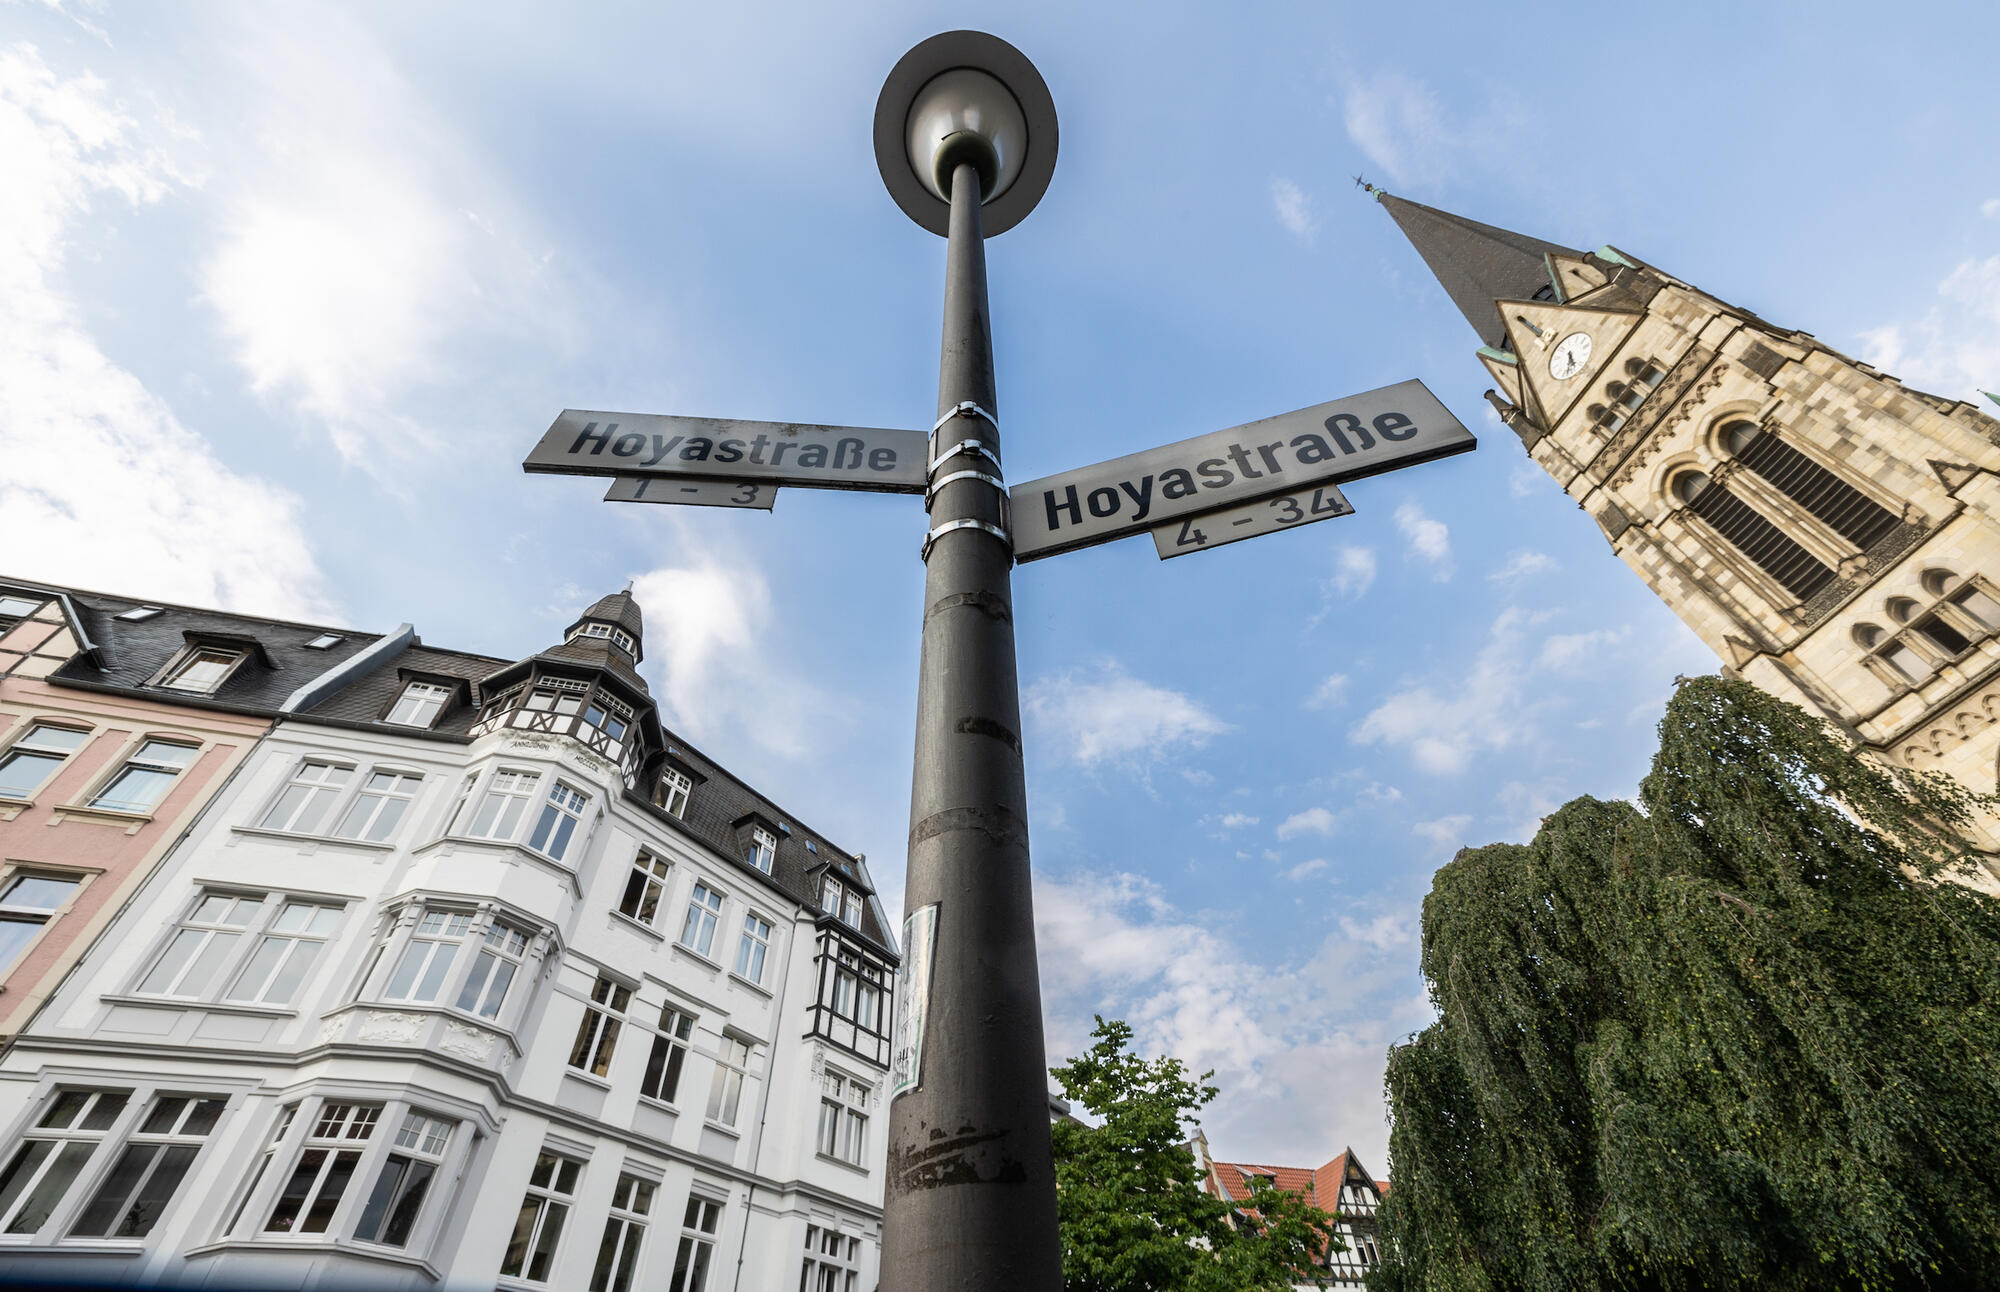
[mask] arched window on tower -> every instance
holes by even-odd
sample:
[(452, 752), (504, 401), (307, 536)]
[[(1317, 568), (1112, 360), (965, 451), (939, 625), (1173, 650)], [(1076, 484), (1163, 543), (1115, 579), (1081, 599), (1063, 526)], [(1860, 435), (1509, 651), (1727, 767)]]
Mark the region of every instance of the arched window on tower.
[(1893, 691), (1900, 684), (1914, 683), (1930, 675), (1936, 667), (1899, 637), (1889, 637), (1880, 626), (1863, 622), (1853, 629), (1852, 636), (1855, 643), (1868, 653), (1869, 661), (1876, 664)]
[(1834, 571), (1789, 537), (1756, 510), (1698, 470), (1689, 470), (1674, 478), (1671, 491), (1694, 513), (1800, 601), (1807, 600), (1834, 579)]
[(1659, 385), (1664, 380), (1665, 372), (1653, 359), (1628, 358), (1624, 365), (1624, 372), (1633, 386), (1649, 391)]
[(1742, 464), (1864, 552), (1895, 528), (1899, 518), (1795, 448), (1752, 422), (1738, 421), (1722, 428), (1722, 442)]

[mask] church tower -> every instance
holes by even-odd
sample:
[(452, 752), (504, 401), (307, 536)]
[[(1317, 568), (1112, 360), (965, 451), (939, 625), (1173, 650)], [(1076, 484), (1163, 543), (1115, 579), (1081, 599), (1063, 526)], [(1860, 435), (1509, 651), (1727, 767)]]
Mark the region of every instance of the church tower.
[[(1527, 451), (1595, 520), (1612, 549), (1721, 657), (1729, 671), (1828, 718), (1860, 744), (1901, 766), (1945, 772), (1975, 792), (1994, 792), (2000, 757), (2000, 422), (1970, 404), (1917, 391), (1803, 333), (1772, 324), (1612, 247), (1582, 253), (1378, 192), (1377, 196), (1479, 336), (1478, 357), (1498, 387), (1486, 394)], [(1986, 843), (2000, 850), (2000, 819)]]

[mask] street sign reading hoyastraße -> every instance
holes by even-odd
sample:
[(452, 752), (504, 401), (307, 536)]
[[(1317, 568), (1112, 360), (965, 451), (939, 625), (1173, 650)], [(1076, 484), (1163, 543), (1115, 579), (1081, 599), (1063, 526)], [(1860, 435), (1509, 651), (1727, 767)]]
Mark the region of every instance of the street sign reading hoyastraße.
[(574, 410), (565, 410), (522, 464), (527, 472), (622, 476), (675, 476), (765, 482), (776, 485), (923, 494), (926, 483), (928, 436), (917, 431)]
[(1172, 522), (1326, 484), (1343, 483), (1403, 466), (1472, 450), (1477, 441), (1416, 378), (1411, 380), (1012, 487), (1010, 494), (1015, 559), (1026, 561), (1151, 530)]

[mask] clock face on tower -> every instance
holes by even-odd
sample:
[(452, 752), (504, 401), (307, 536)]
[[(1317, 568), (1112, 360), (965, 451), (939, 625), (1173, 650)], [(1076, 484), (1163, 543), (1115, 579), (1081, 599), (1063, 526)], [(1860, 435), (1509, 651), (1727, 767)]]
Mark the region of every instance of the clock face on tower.
[(1549, 370), (1552, 377), (1558, 380), (1566, 380), (1577, 375), (1588, 361), (1592, 348), (1592, 340), (1588, 334), (1577, 332), (1564, 337), (1557, 345), (1550, 356)]

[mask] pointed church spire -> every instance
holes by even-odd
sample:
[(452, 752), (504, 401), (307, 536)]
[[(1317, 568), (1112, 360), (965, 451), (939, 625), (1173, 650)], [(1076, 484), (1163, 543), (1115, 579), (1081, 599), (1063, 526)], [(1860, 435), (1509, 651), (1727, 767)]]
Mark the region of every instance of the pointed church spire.
[(1578, 257), (1581, 253), (1562, 246), (1481, 223), (1390, 195), (1372, 185), (1365, 186), (1392, 216), (1484, 343), (1505, 349), (1507, 344), (1504, 326), (1493, 304), (1496, 299), (1553, 299), (1554, 293), (1547, 257), (1551, 254)]

